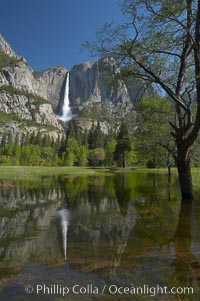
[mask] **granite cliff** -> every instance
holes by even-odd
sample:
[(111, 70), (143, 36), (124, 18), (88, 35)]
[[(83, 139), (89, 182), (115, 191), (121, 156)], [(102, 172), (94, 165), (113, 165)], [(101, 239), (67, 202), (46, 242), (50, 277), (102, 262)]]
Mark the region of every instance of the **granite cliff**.
[[(112, 57), (107, 59), (102, 59), (98, 61), (91, 61), (73, 66), (72, 70), (70, 72), (69, 98), (71, 104), (75, 111), (78, 111), (78, 117), (75, 118), (75, 124), (79, 127), (83, 129), (85, 128), (90, 129), (94, 120), (100, 121), (102, 130), (105, 132), (110, 128), (116, 129), (120, 123), (122, 118), (127, 118), (130, 114), (133, 115), (133, 104), (131, 103), (127, 88), (124, 81), (122, 80), (120, 70), (116, 62)], [(132, 119), (131, 115), (130, 119)]]
[(0, 128), (0, 136), (5, 132), (11, 131), (15, 135), (16, 133), (23, 134), (39, 131), (44, 134), (47, 134), (55, 140), (60, 136), (64, 135), (64, 131), (63, 127), (56, 117), (54, 113), (56, 110), (54, 99), (59, 101), (62, 90), (62, 86), (66, 76), (67, 70), (62, 67), (53, 67), (41, 73), (35, 73), (27, 63), (25, 59), (15, 54), (15, 53), (10, 46), (0, 34), (0, 113), (1, 117)]
[[(0, 133), (10, 128), (15, 132), (27, 132), (38, 131), (47, 132), (56, 139), (59, 135), (63, 135), (65, 125), (56, 118), (55, 114), (61, 115), (64, 98), (64, 94), (67, 72), (66, 68), (59, 66), (54, 66), (44, 71), (36, 72), (29, 66), (24, 58), (17, 55), (3, 37), (0, 34), (0, 113), (3, 117), (1, 121)], [(113, 58), (97, 60), (76, 65), (70, 70), (69, 85), (69, 97), (71, 109), (76, 115), (75, 122), (77, 126), (83, 129), (91, 127), (93, 121), (100, 120), (102, 129), (106, 132), (110, 127), (117, 128), (122, 118), (132, 120), (134, 115), (133, 104), (133, 98), (127, 83), (122, 79), (120, 70), (116, 62)], [(137, 89), (142, 89), (137, 83), (134, 87), (134, 93), (137, 93)]]

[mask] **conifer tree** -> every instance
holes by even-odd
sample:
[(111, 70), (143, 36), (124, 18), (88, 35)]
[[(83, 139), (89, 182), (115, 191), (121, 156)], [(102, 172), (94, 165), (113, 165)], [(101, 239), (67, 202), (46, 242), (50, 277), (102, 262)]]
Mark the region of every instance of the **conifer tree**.
[[(30, 141), (29, 139), (30, 144), (34, 145), (35, 143), (36, 137), (35, 136), (35, 132), (32, 132), (30, 136)], [(24, 144), (24, 143), (23, 142), (23, 144)]]
[(18, 132), (15, 137), (15, 146), (20, 144), (20, 137)]
[(97, 125), (94, 131), (94, 139), (96, 136), (95, 143), (95, 148), (100, 148), (104, 147), (104, 137), (103, 133), (101, 129), (100, 123), (98, 120)]
[(87, 149), (88, 147), (88, 131), (86, 128), (83, 135), (83, 144)]
[(7, 135), (4, 131), (4, 133), (1, 140), (1, 148), (4, 149), (6, 145), (7, 139)]
[(42, 146), (42, 135), (40, 131), (38, 131), (35, 139), (35, 144), (41, 146)]
[(76, 138), (76, 134), (75, 129), (74, 122), (72, 119), (69, 123), (69, 128), (67, 133), (67, 137), (70, 138)]
[(81, 145), (82, 145), (82, 137), (81, 132), (79, 128), (77, 128), (76, 131), (76, 139), (78, 144)]
[(115, 157), (119, 165), (125, 168), (126, 166), (126, 158), (127, 154), (131, 149), (131, 141), (127, 126), (123, 121), (121, 124), (117, 138), (117, 143), (115, 151)]
[(96, 147), (96, 143), (95, 130), (95, 126), (93, 121), (90, 131), (89, 129), (88, 140), (89, 149), (94, 149)]

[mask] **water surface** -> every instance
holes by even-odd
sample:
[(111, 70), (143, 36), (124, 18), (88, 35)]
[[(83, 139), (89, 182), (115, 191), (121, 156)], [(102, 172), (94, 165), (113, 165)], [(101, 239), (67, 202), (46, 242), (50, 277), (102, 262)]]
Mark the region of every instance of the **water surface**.
[[(7, 183), (0, 186), (0, 300), (42, 300), (143, 300), (198, 300), (200, 279), (200, 204), (197, 199), (192, 205), (180, 202), (180, 193), (176, 177), (172, 178), (170, 184), (164, 174), (132, 173), (120, 173), (113, 176), (89, 176), (75, 177), (65, 176), (37, 178), (33, 180), (22, 181)], [(107, 290), (112, 284), (117, 287), (146, 286), (176, 287), (193, 286), (195, 295), (158, 295), (153, 297), (148, 294), (135, 296), (123, 293), (110, 294)], [(64, 297), (57, 291), (50, 294), (46, 293), (36, 294), (36, 285), (45, 285), (53, 289), (54, 284), (60, 287), (67, 286), (71, 290), (74, 285), (78, 285), (76, 292), (82, 287), (86, 289), (86, 293), (70, 293)], [(26, 285), (31, 285), (34, 290), (29, 294), (25, 292)], [(105, 293), (101, 294), (102, 290), (106, 285)], [(99, 289), (98, 293), (94, 292), (95, 288)]]

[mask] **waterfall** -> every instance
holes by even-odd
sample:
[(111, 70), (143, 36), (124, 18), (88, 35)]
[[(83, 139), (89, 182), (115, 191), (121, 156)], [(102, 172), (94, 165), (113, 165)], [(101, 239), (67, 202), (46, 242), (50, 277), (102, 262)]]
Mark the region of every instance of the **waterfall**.
[(69, 223), (70, 217), (70, 213), (68, 209), (62, 209), (58, 211), (58, 216), (60, 217), (61, 223), (62, 233), (63, 243), (63, 247), (65, 261), (67, 258), (67, 235)]
[(65, 88), (64, 98), (62, 110), (62, 115), (57, 115), (57, 117), (58, 119), (63, 121), (66, 122), (72, 119), (73, 115), (70, 108), (69, 103), (69, 73), (67, 73)]

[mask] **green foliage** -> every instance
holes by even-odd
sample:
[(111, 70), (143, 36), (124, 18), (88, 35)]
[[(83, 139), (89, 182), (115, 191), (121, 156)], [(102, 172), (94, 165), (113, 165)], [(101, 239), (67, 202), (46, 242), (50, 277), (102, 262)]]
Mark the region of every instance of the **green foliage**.
[[(5, 165), (29, 165), (58, 166), (85, 166), (89, 165), (94, 166), (102, 166), (105, 164), (109, 166), (115, 165), (115, 153), (117, 142), (115, 138), (113, 138), (114, 134), (110, 133), (106, 135), (102, 133), (100, 123), (97, 123), (97, 127), (93, 125), (89, 136), (87, 130), (83, 133), (72, 127), (70, 131), (76, 137), (63, 137), (55, 141), (51, 139), (48, 134), (44, 135), (42, 131), (38, 130), (39, 131), (26, 134), (17, 133), (14, 137), (11, 132), (6, 133), (1, 137), (0, 152), (0, 164)], [(131, 149), (130, 153), (126, 148), (127, 162), (129, 166), (136, 163), (135, 152)], [(91, 136), (93, 140), (94, 145), (89, 145), (88, 141)], [(123, 137), (127, 143), (126, 137)], [(121, 134), (119, 133), (119, 139)], [(128, 136), (128, 142), (130, 137)]]
[(83, 135), (83, 144), (87, 149), (88, 147), (88, 131), (86, 128)]
[(101, 129), (100, 123), (98, 120), (97, 125), (98, 126), (93, 125), (95, 124), (93, 123), (91, 128), (89, 132), (88, 139), (89, 148), (92, 149), (104, 147), (104, 135)]
[(110, 166), (114, 165), (115, 161), (115, 151), (117, 142), (116, 139), (112, 139), (110, 142), (109, 140), (105, 147), (105, 164), (109, 166)]
[(95, 126), (93, 121), (91, 129), (89, 130), (88, 139), (88, 144), (90, 149), (94, 149), (95, 147), (96, 142), (95, 131)]
[(123, 121), (122, 124), (121, 124), (117, 138), (117, 142), (115, 152), (115, 158), (119, 166), (126, 167), (126, 157), (128, 152), (131, 151), (131, 139), (128, 130), (127, 126)]
[(0, 111), (0, 125), (3, 125), (8, 122), (13, 121), (21, 121), (21, 120), (17, 114), (11, 113), (13, 114), (6, 113), (2, 111)]
[(66, 166), (74, 166), (75, 164), (75, 155), (72, 151), (68, 151), (65, 156), (64, 162)]
[(192, 161), (192, 166), (196, 167), (200, 167), (200, 137), (199, 135), (193, 146), (191, 151)]
[(21, 165), (40, 165), (41, 155), (41, 150), (39, 146), (37, 145), (29, 145), (27, 146), (22, 146), (21, 151), (21, 156), (20, 161)]
[(89, 151), (89, 164), (93, 166), (99, 166), (103, 165), (105, 158), (105, 153), (103, 148), (95, 148), (97, 149), (93, 149)]
[(8, 67), (13, 65), (17, 63), (20, 60), (16, 59), (18, 58), (12, 57), (8, 55), (3, 51), (0, 51), (0, 70), (4, 68), (4, 67)]
[(152, 168), (156, 168), (156, 164), (155, 160), (148, 160), (146, 163), (146, 167), (151, 169)]
[(78, 150), (78, 144), (75, 138), (70, 138), (67, 140), (66, 147), (64, 155), (64, 164), (68, 166), (72, 166), (75, 165), (76, 161), (76, 157)]
[(77, 153), (77, 165), (80, 166), (87, 166), (88, 162), (87, 153), (88, 153), (87, 148), (83, 145), (79, 147)]
[[(21, 138), (18, 133), (14, 138), (11, 132), (6, 133), (3, 135), (1, 140), (0, 155), (0, 161), (2, 165), (46, 165), (50, 166), (55, 164), (55, 158), (57, 155), (57, 149), (50, 147), (51, 142), (48, 136), (41, 137), (41, 133), (36, 135), (33, 132), (30, 137), (25, 135), (21, 135)], [(49, 145), (46, 144), (47, 140)]]
[(76, 138), (76, 136), (74, 124), (73, 120), (72, 119), (69, 123), (69, 129), (68, 127), (67, 137), (70, 138)]
[(134, 166), (138, 161), (137, 155), (133, 144), (131, 145), (131, 149), (127, 154), (127, 165), (130, 166)]
[(165, 98), (144, 98), (136, 105), (135, 109), (137, 113), (136, 118), (135, 144), (138, 159), (141, 163), (143, 165), (147, 164), (147, 162), (154, 162), (154, 166), (166, 166), (168, 163), (168, 152), (165, 148), (173, 148), (173, 140), (170, 134), (170, 127), (169, 123), (173, 118), (172, 110), (173, 110), (172, 106), (169, 101)]
[(22, 95), (26, 96), (29, 100), (33, 99), (34, 100), (34, 104), (38, 106), (42, 104), (47, 103), (47, 100), (35, 94), (30, 93), (27, 91), (20, 89), (14, 88), (13, 86), (9, 85), (10, 86), (5, 85), (0, 87), (0, 93), (2, 92), (6, 92), (10, 95)]

